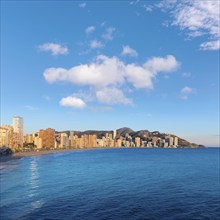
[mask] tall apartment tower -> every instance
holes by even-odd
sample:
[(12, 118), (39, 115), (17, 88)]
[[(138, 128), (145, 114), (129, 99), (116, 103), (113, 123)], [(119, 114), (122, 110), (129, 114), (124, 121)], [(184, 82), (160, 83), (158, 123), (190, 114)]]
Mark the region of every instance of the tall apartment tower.
[(113, 139), (116, 139), (117, 132), (116, 128), (113, 132)]
[(135, 145), (136, 147), (140, 147), (140, 137), (136, 137), (135, 140)]
[(0, 147), (2, 146), (6, 146), (11, 148), (12, 150), (14, 146), (13, 143), (13, 127), (9, 125), (3, 125), (1, 126), (0, 127)]
[(42, 148), (54, 148), (55, 146), (55, 130), (51, 128), (48, 128), (44, 130), (43, 129), (39, 130), (39, 138), (41, 138), (42, 142)]
[(174, 137), (174, 146), (178, 146), (178, 137)]
[(14, 138), (14, 143), (15, 147), (22, 147), (23, 145), (23, 118), (18, 116), (14, 116), (13, 118), (13, 122)]

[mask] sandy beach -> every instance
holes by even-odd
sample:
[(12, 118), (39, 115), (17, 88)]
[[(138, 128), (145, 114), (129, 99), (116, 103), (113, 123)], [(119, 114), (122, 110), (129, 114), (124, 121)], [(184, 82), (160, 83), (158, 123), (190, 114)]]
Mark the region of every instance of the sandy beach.
[[(23, 157), (40, 156), (40, 155), (49, 154), (57, 153), (68, 152), (82, 150), (87, 150), (90, 148), (86, 148), (82, 149), (61, 149), (47, 150), (35, 151), (19, 152), (14, 153), (12, 156), (4, 156), (0, 157), (0, 162), (5, 162), (11, 160), (19, 159)], [(91, 148), (89, 149), (93, 149), (95, 148)]]
[(12, 155), (17, 157), (18, 156), (22, 157), (31, 156), (39, 156), (45, 154), (50, 154), (54, 153), (67, 152), (72, 151), (81, 150), (83, 149), (57, 149), (53, 150), (46, 150), (36, 151), (20, 152), (15, 153)]

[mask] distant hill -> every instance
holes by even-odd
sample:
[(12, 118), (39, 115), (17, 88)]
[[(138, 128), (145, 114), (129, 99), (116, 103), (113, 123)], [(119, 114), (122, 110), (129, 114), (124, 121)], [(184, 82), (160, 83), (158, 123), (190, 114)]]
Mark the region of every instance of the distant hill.
[(117, 129), (117, 134), (116, 138), (120, 138), (118, 137), (122, 136), (124, 137), (127, 133), (128, 134), (132, 136), (134, 132), (133, 130), (127, 127), (122, 127), (124, 128)]

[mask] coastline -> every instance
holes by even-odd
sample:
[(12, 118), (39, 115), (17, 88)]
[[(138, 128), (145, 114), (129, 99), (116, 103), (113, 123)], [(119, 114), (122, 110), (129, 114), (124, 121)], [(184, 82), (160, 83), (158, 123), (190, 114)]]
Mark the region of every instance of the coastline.
[(101, 148), (94, 147), (92, 148), (86, 148), (70, 149), (62, 149), (46, 150), (34, 151), (18, 152), (12, 154), (14, 155), (6, 156), (0, 156), (0, 163), (9, 161), (14, 160), (20, 159), (24, 157), (41, 156), (41, 155), (50, 154), (58, 153), (69, 152), (75, 151), (88, 150), (99, 149)]
[(84, 150), (82, 149), (56, 149), (52, 150), (47, 150), (35, 151), (19, 152), (13, 154), (13, 156), (23, 157), (30, 156), (38, 156), (46, 154), (50, 154), (57, 153), (74, 151), (79, 150)]
[(91, 149), (96, 149), (94, 148), (86, 148), (82, 149), (62, 149), (48, 150), (34, 151), (18, 152), (17, 152), (10, 156), (1, 156), (0, 159), (1, 164), (2, 162), (6, 162), (12, 160), (20, 159), (24, 157), (41, 156), (41, 155), (50, 154), (66, 152), (76, 151), (80, 150)]

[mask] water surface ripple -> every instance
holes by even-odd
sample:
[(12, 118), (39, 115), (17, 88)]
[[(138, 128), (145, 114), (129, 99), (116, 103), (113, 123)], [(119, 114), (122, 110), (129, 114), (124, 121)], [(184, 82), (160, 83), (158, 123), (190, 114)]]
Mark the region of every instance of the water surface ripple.
[(17, 160), (2, 163), (3, 167), (0, 171), (1, 183), (1, 194), (0, 219), (4, 220), (11, 219), (72, 219), (76, 220), (89, 219), (93, 220), (102, 219), (121, 219), (130, 220), (147, 219), (151, 220), (158, 219), (170, 220), (195, 219), (220, 219), (220, 193), (219, 170), (219, 148), (209, 148), (205, 149), (106, 149), (86, 150), (64, 153), (51, 154), (34, 157), (28, 157)]

